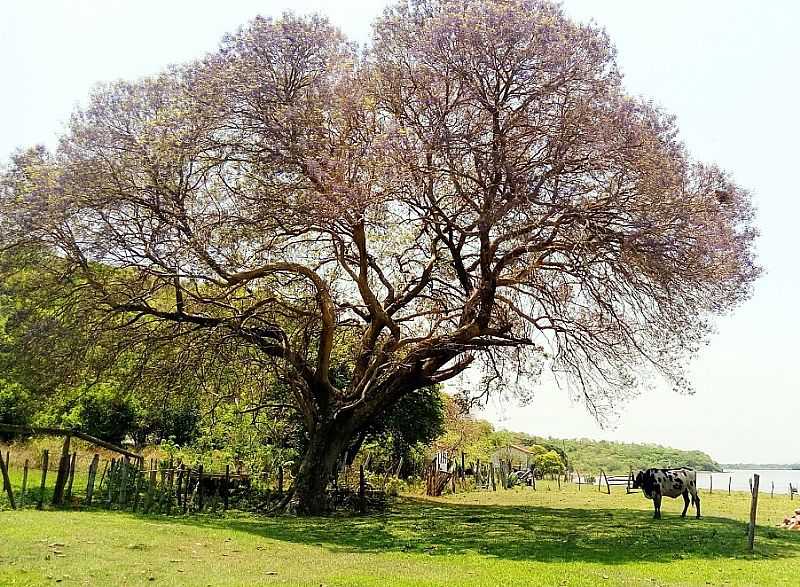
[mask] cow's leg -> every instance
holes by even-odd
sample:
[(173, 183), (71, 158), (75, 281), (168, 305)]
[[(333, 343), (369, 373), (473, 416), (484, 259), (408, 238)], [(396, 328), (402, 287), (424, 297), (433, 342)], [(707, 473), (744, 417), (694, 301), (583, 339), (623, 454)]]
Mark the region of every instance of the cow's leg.
[(694, 496), (696, 511), (696, 517), (698, 520), (701, 516), (700, 505), (700, 500), (699, 493), (695, 492)]
[(684, 508), (682, 514), (680, 516), (685, 518), (690, 502), (689, 492), (688, 490), (684, 490), (682, 494), (684, 499)]
[(661, 519), (661, 501), (662, 497), (660, 492), (655, 492), (653, 498), (654, 508), (655, 510), (654, 519)]

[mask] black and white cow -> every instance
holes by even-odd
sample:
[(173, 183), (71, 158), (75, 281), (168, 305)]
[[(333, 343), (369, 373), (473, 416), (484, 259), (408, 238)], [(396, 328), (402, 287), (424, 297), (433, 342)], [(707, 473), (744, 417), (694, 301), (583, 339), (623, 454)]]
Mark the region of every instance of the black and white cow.
[(670, 469), (662, 469), (652, 468), (637, 473), (633, 483), (633, 488), (641, 488), (646, 497), (653, 500), (655, 511), (655, 519), (661, 519), (661, 500), (663, 496), (674, 498), (682, 495), (685, 503), (682, 517), (685, 517), (690, 503), (690, 495), (692, 504), (696, 507), (696, 517), (700, 519), (700, 500), (697, 489), (696, 474), (694, 470), (688, 468)]

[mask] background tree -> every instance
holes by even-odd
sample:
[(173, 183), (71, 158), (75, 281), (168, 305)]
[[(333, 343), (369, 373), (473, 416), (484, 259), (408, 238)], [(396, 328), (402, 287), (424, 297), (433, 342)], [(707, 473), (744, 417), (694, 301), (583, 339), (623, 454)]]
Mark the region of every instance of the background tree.
[[(293, 487), (301, 513), (324, 509), (323, 493), (337, 461), (358, 434), (404, 396), (457, 377), (472, 366), (484, 368), (479, 395), (519, 376), (536, 377), (545, 366), (585, 398), (589, 410), (599, 415), (655, 374), (685, 389), (682, 365), (708, 335), (710, 317), (729, 311), (747, 296), (758, 271), (752, 260), (752, 214), (748, 195), (719, 169), (689, 160), (671, 117), (624, 92), (609, 38), (593, 25), (574, 25), (555, 4), (536, 0), (420, 1), (391, 7), (376, 24), (372, 45), (361, 54), (321, 17), (259, 18), (225, 40), (220, 50), (207, 58), (141, 81), (114, 83), (95, 93), (88, 107), (75, 115), (55, 154), (38, 149), (17, 153), (4, 177), (2, 227), (6, 246), (34, 242), (62, 258), (68, 268), (64, 294), (88, 298), (103, 317), (97, 324), (141, 341), (182, 338), (197, 361), (219, 349), (279, 374), (301, 416), (308, 443)], [(331, 365), (346, 361), (352, 374), (345, 387), (332, 382)], [(344, 353), (336, 342), (356, 340)]]
[(534, 460), (536, 470), (543, 475), (549, 475), (553, 476), (558, 475), (563, 475), (565, 471), (565, 465), (556, 451), (547, 451), (536, 456)]

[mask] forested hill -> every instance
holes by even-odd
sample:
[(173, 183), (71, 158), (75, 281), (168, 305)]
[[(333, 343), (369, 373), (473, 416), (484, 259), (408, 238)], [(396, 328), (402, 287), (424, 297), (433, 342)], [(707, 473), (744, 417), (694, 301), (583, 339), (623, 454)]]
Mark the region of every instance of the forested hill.
[(564, 440), (548, 438), (536, 440), (561, 447), (565, 451), (569, 459), (571, 469), (595, 476), (602, 468), (607, 474), (627, 473), (630, 469), (636, 470), (652, 467), (675, 467), (686, 466), (699, 470), (722, 471), (722, 467), (707, 454), (698, 450), (685, 451), (653, 444), (624, 443), (586, 439), (574, 439)]
[(626, 443), (587, 439), (562, 439), (529, 435), (525, 433), (496, 429), (490, 422), (462, 413), (457, 405), (445, 395), (443, 419), (444, 433), (429, 447), (430, 451), (446, 450), (457, 454), (463, 451), (468, 459), (486, 461), (500, 448), (515, 445), (534, 449), (537, 453), (543, 451), (554, 451), (561, 455), (565, 467), (582, 474), (595, 476), (602, 470), (609, 474), (624, 474), (631, 470), (655, 467), (690, 467), (698, 470), (723, 471), (722, 467), (707, 454), (697, 450), (688, 451), (652, 444)]

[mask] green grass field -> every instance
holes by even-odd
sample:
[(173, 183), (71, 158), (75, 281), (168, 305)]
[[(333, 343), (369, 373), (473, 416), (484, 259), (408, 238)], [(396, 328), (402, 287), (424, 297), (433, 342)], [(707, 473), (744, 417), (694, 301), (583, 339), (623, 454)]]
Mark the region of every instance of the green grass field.
[(664, 519), (654, 522), (650, 503), (640, 495), (626, 495), (623, 488), (609, 496), (585, 487), (580, 491), (570, 485), (559, 491), (545, 483), (535, 492), (528, 489), (463, 494), (439, 499), (403, 498), (382, 516), (325, 518), (263, 517), (230, 513), (226, 516), (164, 517), (102, 511), (0, 511), (0, 585), (267, 585), (351, 586), (624, 585), (800, 585), (800, 535), (772, 527), (800, 503), (785, 496), (761, 496), (755, 554), (747, 553), (745, 531), (749, 508), (749, 494), (703, 494), (703, 520), (679, 518), (682, 501), (665, 500)]

